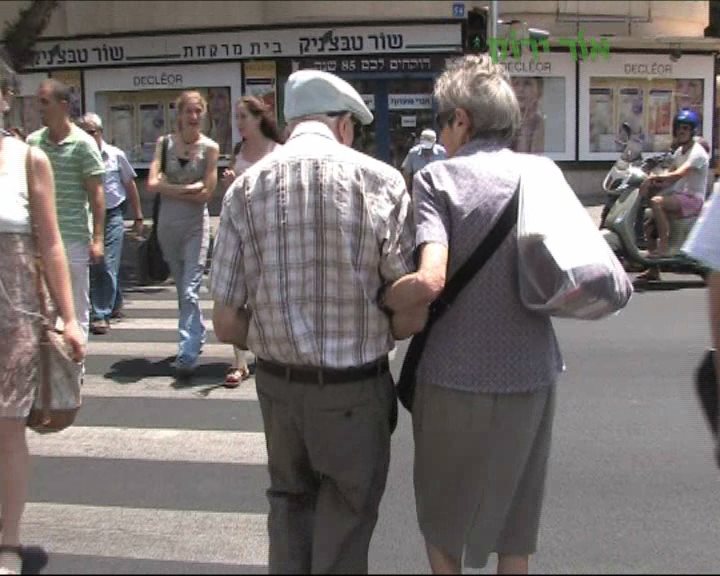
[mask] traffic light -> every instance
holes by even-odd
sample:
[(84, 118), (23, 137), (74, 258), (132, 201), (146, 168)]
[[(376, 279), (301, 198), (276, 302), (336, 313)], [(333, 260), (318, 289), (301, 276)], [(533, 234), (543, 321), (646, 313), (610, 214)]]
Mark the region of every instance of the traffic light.
[(474, 7), (468, 13), (465, 29), (464, 48), (466, 53), (480, 53), (487, 52), (487, 23), (488, 13), (486, 8), (480, 8)]

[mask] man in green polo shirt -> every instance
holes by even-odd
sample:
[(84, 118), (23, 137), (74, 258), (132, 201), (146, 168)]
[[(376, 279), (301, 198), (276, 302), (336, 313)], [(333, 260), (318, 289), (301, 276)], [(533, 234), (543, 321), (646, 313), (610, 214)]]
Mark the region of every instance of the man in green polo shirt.
[[(48, 155), (53, 169), (56, 192), (56, 208), (60, 230), (70, 265), (74, 302), (79, 322), (87, 338), (89, 326), (89, 262), (97, 263), (103, 260), (105, 207), (103, 185), (104, 164), (94, 139), (71, 122), (69, 114), (71, 93), (68, 87), (56, 80), (47, 79), (40, 84), (36, 96), (41, 119), (45, 127), (31, 134), (26, 141), (31, 145), (38, 146)], [(90, 217), (89, 207), (92, 211), (92, 221)]]

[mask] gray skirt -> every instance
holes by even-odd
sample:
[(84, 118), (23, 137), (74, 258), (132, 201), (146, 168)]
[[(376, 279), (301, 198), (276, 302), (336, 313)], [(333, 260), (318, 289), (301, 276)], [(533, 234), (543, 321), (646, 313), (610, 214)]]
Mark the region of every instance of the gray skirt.
[(550, 448), (556, 386), (526, 394), (475, 394), (419, 383), (413, 409), (415, 452), (414, 478), (417, 512), (420, 529), (428, 542), (451, 556), (464, 559), (465, 567), (484, 568), (490, 553), (525, 556), (535, 552)]

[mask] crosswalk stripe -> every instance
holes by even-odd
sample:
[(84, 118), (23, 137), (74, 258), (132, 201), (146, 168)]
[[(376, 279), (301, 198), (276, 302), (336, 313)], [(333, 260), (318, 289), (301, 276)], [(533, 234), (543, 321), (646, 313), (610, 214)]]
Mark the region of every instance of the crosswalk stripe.
[(86, 556), (119, 557), (143, 560), (167, 560), (215, 564), (231, 564), (247, 566), (265, 566), (268, 558), (267, 519), (266, 514), (228, 513), (92, 506), (32, 502), (27, 504), (23, 520), (23, 538), (25, 543), (41, 545), (52, 554), (69, 554)]
[(28, 434), (28, 443), (31, 454), (37, 456), (104, 458), (102, 459), (216, 463), (259, 465), (266, 464), (267, 457), (264, 433), (248, 432), (138, 428), (123, 428), (88, 426), (74, 426), (60, 433), (48, 435)]
[[(178, 328), (178, 318), (126, 318), (121, 322), (112, 325), (111, 331), (142, 330), (171, 330), (176, 331)], [(207, 331), (214, 331), (212, 320), (206, 318), (204, 323)]]
[(202, 398), (219, 399), (233, 401), (257, 401), (257, 393), (253, 378), (243, 382), (237, 389), (228, 389), (223, 387), (221, 382), (214, 384), (208, 384), (204, 383), (191, 386), (174, 388), (170, 386), (169, 377), (152, 377), (142, 378), (139, 382), (130, 384), (118, 383), (96, 375), (85, 375), (82, 391), (83, 397), (132, 398), (157, 398), (166, 399), (189, 398)]
[[(148, 359), (155, 358), (159, 359), (177, 355), (178, 345), (174, 342), (128, 342), (100, 340), (96, 338), (91, 338), (88, 345), (88, 356), (104, 356), (123, 357), (144, 358)], [(204, 344), (203, 349), (203, 354), (198, 361), (202, 362), (203, 356), (208, 357), (234, 359), (233, 346), (226, 344)]]
[[(123, 303), (123, 309), (127, 311), (140, 310), (178, 310), (177, 300), (173, 299), (168, 299), (166, 300), (129, 300)], [(212, 311), (213, 307), (213, 302), (208, 300), (200, 300), (200, 306), (203, 311)]]

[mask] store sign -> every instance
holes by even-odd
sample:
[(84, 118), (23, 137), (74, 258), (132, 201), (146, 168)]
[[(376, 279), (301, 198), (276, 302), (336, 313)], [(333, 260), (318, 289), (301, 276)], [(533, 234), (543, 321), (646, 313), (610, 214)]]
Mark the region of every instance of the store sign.
[(413, 115), (411, 116), (402, 116), (401, 119), (401, 127), (406, 127), (413, 128), (417, 126), (417, 116)]
[(364, 102), (368, 108), (371, 111), (375, 109), (375, 98), (374, 94), (361, 94), (361, 96)]
[(72, 68), (167, 62), (216, 61), (262, 58), (325, 56), (348, 54), (365, 54), (458, 53), (462, 51), (461, 23), (396, 26), (371, 26), (261, 30), (189, 34), (143, 36), (78, 40), (45, 41), (37, 43), (35, 63), (30, 68)]
[(432, 108), (432, 94), (388, 94), (388, 106), (389, 110), (405, 110), (428, 109)]
[(415, 56), (393, 57), (384, 56), (326, 59), (310, 59), (297, 62), (296, 69), (315, 69), (338, 74), (349, 73), (369, 73), (408, 73), (441, 71), (444, 67), (446, 59), (442, 56), (432, 55), (434, 56)]

